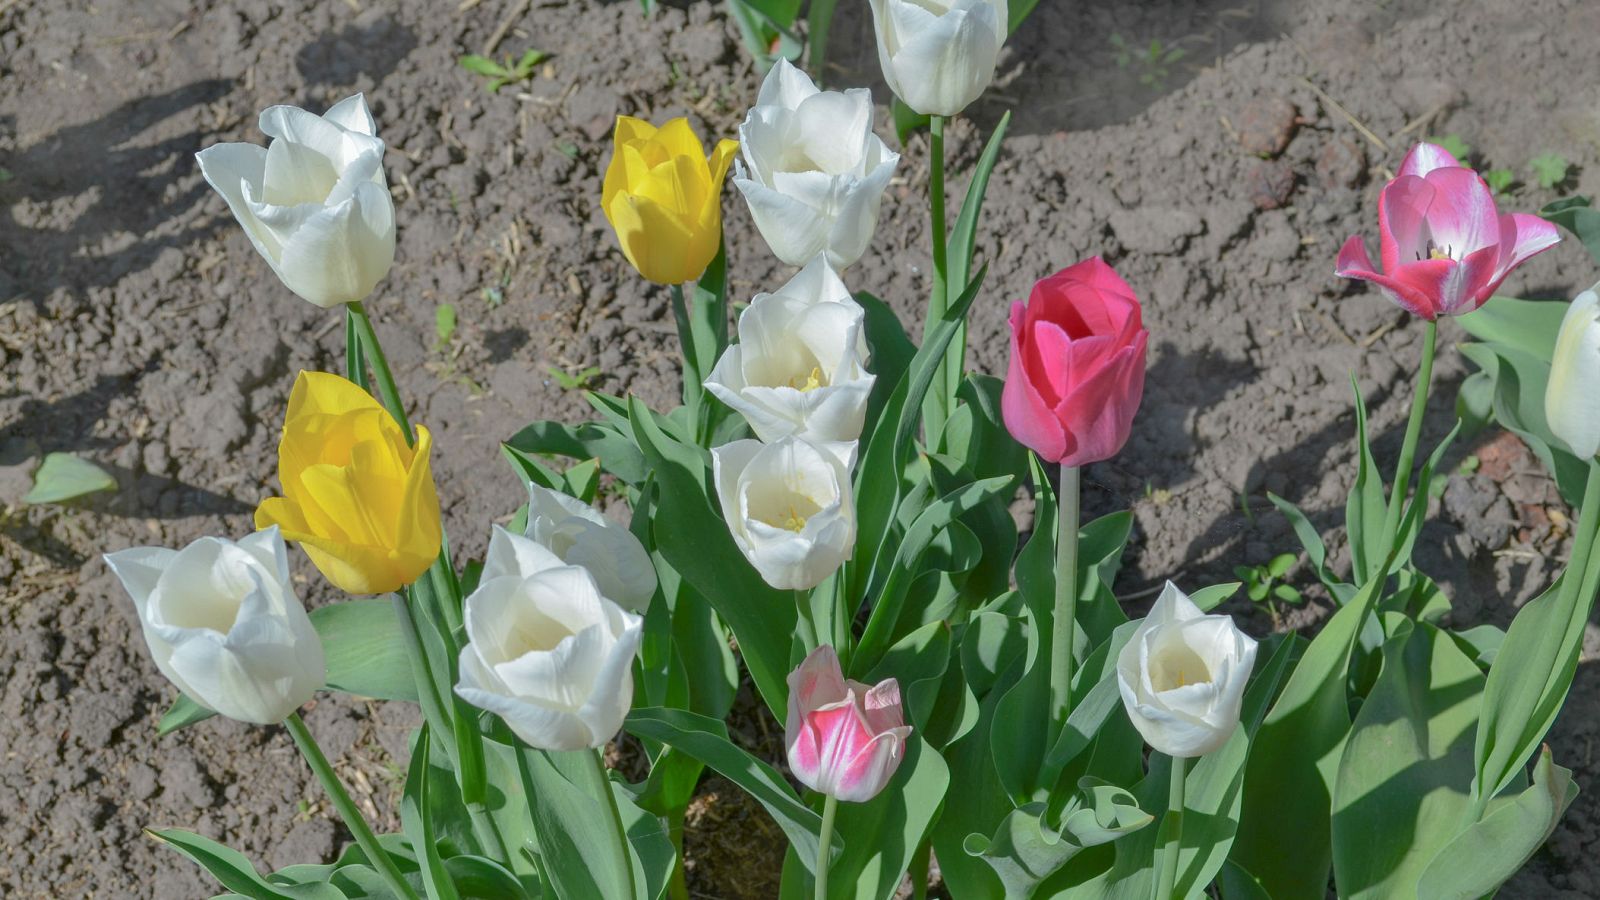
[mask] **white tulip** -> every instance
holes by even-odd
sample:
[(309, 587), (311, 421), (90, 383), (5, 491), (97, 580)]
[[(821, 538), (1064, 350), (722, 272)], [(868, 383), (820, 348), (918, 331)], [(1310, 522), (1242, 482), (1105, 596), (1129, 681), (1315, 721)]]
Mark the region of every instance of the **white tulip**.
[(1254, 663), (1258, 643), (1238, 629), (1229, 616), (1205, 614), (1169, 581), (1158, 600), (1119, 654), (1117, 665), (1118, 686), (1125, 707), (1136, 729), (1155, 750), (1180, 759), (1201, 756), (1222, 747), (1238, 726), (1243, 694)]
[(104, 555), (106, 561), (134, 601), (151, 654), (159, 670), (196, 704), (230, 718), (258, 724), (279, 723), (311, 698), (326, 680), (325, 663), (320, 640), (291, 584), (284, 541), (276, 526), (235, 541), (203, 536), (180, 551), (154, 547), (136, 547)]
[(764, 79), (757, 101), (738, 130), (742, 161), (736, 162), (734, 182), (748, 202), (754, 222), (776, 256), (789, 265), (800, 266), (824, 251), (833, 267), (842, 270), (855, 263), (866, 252), (878, 220), (882, 196), (900, 159), (872, 130), (874, 108), (869, 89), (821, 92), (804, 72), (780, 58)]
[(758, 294), (738, 318), (739, 343), (728, 346), (705, 381), (706, 389), (743, 416), (760, 439), (769, 442), (790, 434), (805, 438), (841, 458), (847, 468), (852, 467), (875, 377), (864, 369), (869, 357), (865, 336), (864, 313), (823, 256), (819, 255), (774, 294)]
[(291, 292), (324, 309), (366, 298), (392, 266), (395, 249), (395, 215), (382, 166), (385, 144), (375, 136), (375, 125), (362, 94), (357, 94), (338, 103), (321, 117), (291, 106), (274, 106), (260, 114), (259, 129), (273, 140), (266, 149), (251, 143), (218, 143), (196, 154), (204, 178), (221, 194), (259, 253)]
[(641, 643), (642, 619), (603, 596), (588, 569), (566, 564), (541, 544), (495, 527), (479, 585), (464, 603), (464, 621), (468, 644), (461, 652), (456, 693), (467, 703), (500, 716), (517, 736), (534, 748), (565, 751), (601, 747), (619, 731), (633, 699), (632, 661)]
[(869, 0), (875, 28), (880, 63), (887, 86), (910, 108), (924, 115), (955, 116), (981, 95), (991, 82), (1008, 27), (1007, 0)]
[(1546, 416), (1551, 430), (1575, 454), (1586, 461), (1600, 453), (1600, 298), (1592, 288), (1578, 295), (1569, 307), (1561, 326), (1553, 355), (1545, 402)]
[(648, 553), (638, 539), (626, 528), (609, 520), (596, 509), (569, 495), (530, 483), (528, 514), (524, 535), (548, 549), (566, 564), (581, 566), (590, 572), (603, 596), (634, 612), (645, 612), (657, 588), (657, 577)]
[(856, 534), (856, 517), (848, 469), (837, 456), (801, 438), (786, 436), (767, 445), (755, 440), (736, 441), (712, 450), (714, 479), (723, 513), (736, 544), (768, 584), (777, 589), (803, 590), (817, 586), (851, 556)]

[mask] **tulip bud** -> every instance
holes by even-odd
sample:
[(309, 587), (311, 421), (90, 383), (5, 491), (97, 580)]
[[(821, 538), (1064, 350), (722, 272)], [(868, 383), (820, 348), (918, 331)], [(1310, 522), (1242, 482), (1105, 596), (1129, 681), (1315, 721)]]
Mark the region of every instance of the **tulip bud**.
[(712, 450), (714, 479), (724, 516), (736, 544), (770, 587), (791, 590), (810, 589), (824, 580), (851, 556), (856, 534), (856, 516), (848, 471), (840, 458), (800, 437), (786, 436), (767, 445), (755, 440), (739, 440)]
[(464, 602), (464, 622), (468, 643), (461, 652), (456, 693), (467, 703), (500, 716), (520, 739), (538, 749), (564, 751), (603, 747), (620, 728), (631, 705), (633, 689), (632, 662), (641, 642), (642, 620), (603, 596), (588, 569), (565, 564), (544, 546), (495, 527), (478, 588)]
[(786, 727), (787, 759), (796, 778), (806, 786), (841, 801), (864, 802), (874, 798), (887, 784), (904, 758), (904, 746), (913, 729), (905, 724), (898, 683), (892, 677), (872, 686), (845, 679), (834, 648), (823, 644), (811, 652), (787, 678), (789, 690)]
[(1140, 304), (1129, 285), (1097, 256), (1063, 270), (1036, 283), (1026, 304), (1015, 302), (1010, 315), (1011, 335), (1009, 369), (1002, 393), (1002, 415), (1010, 434), (1045, 460), (1067, 466), (1080, 466), (1113, 457), (1126, 442), (1143, 393), (1148, 332), (1142, 326)]
[(291, 584), (284, 539), (274, 527), (235, 541), (203, 536), (180, 551), (142, 546), (104, 555), (105, 560), (134, 601), (151, 655), (162, 674), (196, 704), (225, 716), (254, 724), (272, 724), (288, 717), (323, 685), (326, 675), (322, 644)]
[(864, 423), (867, 403), (876, 378), (864, 369), (869, 356), (865, 339), (864, 313), (823, 256), (819, 255), (774, 294), (757, 294), (738, 320), (739, 343), (728, 346), (704, 384), (708, 390), (743, 416), (761, 441), (770, 442), (789, 434), (803, 437), (839, 456), (850, 468)]
[(659, 129), (643, 120), (618, 116), (615, 128), (613, 154), (604, 177), (601, 207), (617, 236), (626, 259), (648, 280), (662, 284), (680, 284), (698, 279), (716, 255), (721, 243), (721, 190), (729, 166), (737, 150), (737, 142), (723, 139), (708, 160), (702, 145), (685, 118), (672, 119)]
[(1449, 152), (1433, 144), (1419, 143), (1407, 154), (1396, 177), (1385, 186), (1378, 199), (1382, 273), (1374, 269), (1361, 235), (1351, 236), (1338, 255), (1336, 275), (1372, 282), (1402, 308), (1426, 319), (1473, 312), (1489, 298), (1517, 265), (1560, 242), (1556, 226), (1534, 215), (1499, 213), (1487, 182), (1472, 169), (1461, 165)]
[(884, 79), (892, 91), (911, 109), (924, 115), (955, 116), (980, 96), (992, 81), (999, 54), (1008, 32), (1007, 0), (869, 0), (876, 33), (876, 44)]
[(736, 163), (734, 183), (746, 199), (757, 227), (776, 256), (789, 265), (802, 266), (822, 252), (838, 271), (855, 263), (866, 252), (877, 223), (883, 193), (900, 159), (872, 130), (873, 104), (868, 89), (821, 92), (804, 72), (780, 58), (765, 77), (756, 103), (740, 127), (739, 138), (743, 164)]
[(657, 588), (657, 577), (649, 555), (638, 539), (626, 528), (610, 521), (596, 509), (569, 495), (548, 489), (530, 482), (527, 522), (524, 535), (551, 551), (564, 563), (583, 567), (589, 571), (603, 596), (634, 612), (645, 612)]
[(416, 427), (416, 446), (409, 446), (397, 422), (370, 394), (338, 375), (301, 371), (293, 387), (279, 447), (279, 476), (284, 496), (266, 499), (255, 512), (256, 527), (281, 526), (286, 539), (297, 541), (327, 579), (347, 594), (389, 593), (413, 582), (437, 560), (442, 540), (439, 504), (430, 464), (431, 436), (426, 427)]
[(1205, 614), (1169, 581), (1160, 597), (1119, 654), (1117, 664), (1118, 687), (1125, 707), (1136, 729), (1155, 750), (1180, 759), (1201, 756), (1222, 747), (1239, 724), (1242, 699), (1254, 662), (1258, 643), (1238, 629), (1229, 616)]
[(1552, 360), (1546, 395), (1546, 415), (1551, 431), (1578, 457), (1587, 461), (1600, 453), (1600, 298), (1592, 288), (1579, 295), (1571, 304), (1562, 322)]
[(196, 154), (203, 176), (223, 198), (261, 256), (290, 291), (324, 309), (366, 298), (392, 266), (395, 249), (395, 215), (382, 166), (385, 144), (375, 136), (375, 125), (362, 94), (342, 100), (320, 117), (295, 107), (274, 106), (261, 113), (258, 128), (272, 140), (266, 148), (246, 143), (218, 143)]

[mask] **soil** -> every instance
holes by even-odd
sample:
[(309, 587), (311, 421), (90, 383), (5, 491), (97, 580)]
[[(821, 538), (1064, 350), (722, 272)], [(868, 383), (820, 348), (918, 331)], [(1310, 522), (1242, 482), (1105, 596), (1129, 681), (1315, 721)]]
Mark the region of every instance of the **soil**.
[[(581, 397), (548, 373), (598, 367), (597, 386), (666, 407), (676, 394), (676, 350), (665, 292), (639, 280), (620, 258), (596, 202), (614, 115), (687, 116), (702, 135), (731, 136), (759, 81), (720, 6), (701, 2), (643, 18), (635, 2), (586, 0), (111, 2), (0, 0), (0, 804), (0, 896), (199, 898), (216, 885), (139, 830), (180, 825), (227, 842), (264, 866), (330, 860), (346, 839), (283, 732), (216, 721), (158, 740), (154, 725), (172, 693), (149, 662), (131, 606), (97, 555), (132, 544), (180, 545), (201, 535), (245, 533), (254, 505), (274, 491), (276, 435), (294, 372), (340, 365), (340, 321), (283, 290), (198, 173), (192, 153), (217, 140), (259, 140), (256, 111), (278, 102), (318, 109), (365, 90), (381, 129), (400, 225), (397, 265), (368, 304), (417, 418), (436, 434), (435, 469), (457, 560), (482, 552), (490, 523), (510, 516), (517, 486), (496, 445), (527, 420), (587, 416)], [(1091, 254), (1104, 254), (1140, 292), (1152, 337), (1147, 395), (1126, 451), (1086, 473), (1091, 513), (1132, 506), (1139, 526), (1120, 588), (1138, 611), (1168, 577), (1195, 588), (1296, 546), (1266, 492), (1297, 501), (1336, 545), (1353, 456), (1350, 374), (1369, 400), (1378, 456), (1387, 468), (1397, 454), (1422, 328), (1371, 290), (1332, 276), (1336, 248), (1353, 232), (1375, 239), (1375, 192), (1416, 137), (1459, 133), (1480, 160), (1525, 174), (1529, 157), (1558, 152), (1576, 164), (1565, 192), (1600, 191), (1600, 120), (1594, 109), (1600, 5), (1552, 0), (1486, 0), (1464, 3), (1163, 0), (1115, 5), (1045, 0), (1006, 50), (996, 87), (948, 130), (953, 171), (969, 170), (990, 127), (1008, 110), (1012, 127), (988, 193), (979, 247), (990, 277), (972, 316), (970, 366), (1004, 374), (1006, 308), (1039, 277)], [(1451, 478), (1418, 556), (1456, 598), (1456, 621), (1502, 623), (1549, 578), (1561, 551), (1563, 506), (1521, 446), (1488, 435), (1450, 456)], [(1593, 793), (1600, 672), (1584, 664), (1549, 742), (1584, 791), (1550, 841), (1501, 896), (1575, 899), (1600, 895), (1600, 804)], [(929, 276), (925, 141), (911, 139), (871, 252), (847, 277), (919, 325)], [(410, 711), (326, 696), (310, 711), (310, 725), (375, 817), (392, 822)], [(731, 786), (708, 781), (695, 812), (690, 874), (698, 897), (768, 897), (772, 883), (750, 878), (781, 846)], [(40, 458), (57, 449), (85, 454), (115, 474), (119, 490), (67, 507), (21, 505)], [(1517, 271), (1505, 292), (1566, 298), (1596, 280), (1591, 258), (1571, 239)], [(733, 293), (744, 297), (784, 279), (732, 190), (725, 196)], [(885, 103), (864, 4), (842, 4), (835, 22), (833, 84), (868, 84)], [(493, 52), (554, 51), (531, 80), (490, 95), (455, 59), (498, 36)], [(1448, 321), (1424, 441), (1446, 434), (1465, 364), (1450, 347), (1465, 335)], [(1287, 624), (1314, 625), (1327, 600), (1296, 570), (1311, 600)], [(1524, 185), (1504, 205), (1531, 212), (1558, 192)], [(315, 605), (333, 594), (301, 559), (302, 594)], [(461, 324), (446, 343), (435, 336), (435, 310), (454, 304)], [(1265, 611), (1234, 607), (1253, 630), (1273, 627)]]

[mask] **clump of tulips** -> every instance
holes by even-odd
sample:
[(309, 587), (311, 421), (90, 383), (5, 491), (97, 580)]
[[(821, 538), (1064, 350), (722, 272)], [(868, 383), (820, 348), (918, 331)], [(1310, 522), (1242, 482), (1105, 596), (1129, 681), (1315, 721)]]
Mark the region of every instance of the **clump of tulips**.
[[(933, 284), (920, 344), (844, 272), (867, 251), (898, 156), (874, 133), (867, 91), (825, 92), (785, 60), (772, 67), (742, 127), (710, 152), (682, 118), (660, 126), (620, 117), (599, 201), (624, 257), (646, 280), (668, 286), (683, 351), (683, 406), (661, 412), (632, 397), (589, 392), (593, 422), (534, 422), (503, 444), (528, 500), (489, 540), (486, 558), (457, 565), (442, 531), (427, 428), (411, 421), (363, 303), (392, 264), (395, 224), (374, 120), (358, 95), (319, 116), (279, 106), (261, 116), (269, 147), (223, 144), (200, 153), (202, 169), (286, 287), (317, 306), (346, 308), (345, 373), (301, 372), (291, 389), (279, 452), (280, 495), (261, 502), (253, 535), (107, 554), (135, 604), (156, 666), (181, 692), (161, 728), (188, 727), (212, 714), (288, 729), (357, 842), (333, 863), (262, 875), (243, 857), (188, 831), (155, 834), (247, 897), (684, 899), (683, 819), (701, 773), (709, 767), (750, 793), (788, 836), (783, 897), (890, 898), (911, 874), (913, 896), (925, 896), (933, 858), (952, 897), (1323, 898), (1332, 880), (1340, 896), (1441, 898), (1491, 895), (1547, 837), (1575, 789), (1541, 743), (1569, 688), (1600, 573), (1600, 425), (1600, 320), (1593, 291), (1580, 295), (1549, 342), (1546, 403), (1533, 427), (1589, 466), (1571, 562), (1555, 586), (1520, 611), (1509, 630), (1447, 626), (1448, 598), (1411, 560), (1445, 442), (1414, 472), (1440, 316), (1471, 316), (1519, 263), (1559, 239), (1542, 218), (1498, 213), (1484, 181), (1436, 146), (1418, 145), (1379, 197), (1381, 272), (1356, 237), (1339, 253), (1338, 272), (1372, 282), (1427, 324), (1413, 413), (1387, 492), (1358, 414), (1360, 465), (1347, 510), (1351, 568), (1345, 575), (1301, 511), (1276, 497), (1337, 609), (1318, 635), (1249, 636), (1217, 608), (1241, 586), (1165, 587), (1148, 615), (1131, 621), (1113, 586), (1132, 520), (1125, 511), (1081, 522), (1080, 470), (1117, 455), (1137, 425), (1150, 331), (1135, 288), (1099, 257), (1066, 266), (1013, 303), (1006, 378), (965, 370), (965, 316), (984, 296), (973, 253), (982, 193), (1001, 148), (1006, 118), (992, 132), (952, 231), (944, 212), (943, 123), (983, 93), (1005, 35), (1005, 3), (872, 3), (885, 79), (911, 109), (930, 116)], [(398, 835), (374, 835), (296, 712), (321, 689), (420, 705)], [(721, 191), (730, 167), (759, 234), (796, 273), (732, 314), (722, 246)], [(724, 722), (744, 677), (785, 730), (787, 774), (732, 742)], [(307, 614), (291, 582), (285, 541), (295, 542), (346, 599)], [(622, 731), (638, 739), (650, 774), (632, 785), (604, 765), (601, 752)], [(614, 478), (633, 513), (624, 525), (593, 508), (602, 475)], [(1033, 532), (1019, 535), (1007, 506), (1025, 488), (1036, 506)]]

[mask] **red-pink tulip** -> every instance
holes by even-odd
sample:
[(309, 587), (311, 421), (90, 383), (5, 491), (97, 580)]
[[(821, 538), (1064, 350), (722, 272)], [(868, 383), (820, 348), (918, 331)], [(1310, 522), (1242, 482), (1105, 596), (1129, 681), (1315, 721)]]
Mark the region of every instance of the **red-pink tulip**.
[(825, 645), (814, 650), (788, 678), (789, 694), (786, 729), (787, 757), (796, 779), (813, 789), (842, 801), (864, 802), (877, 795), (890, 780), (904, 756), (904, 744), (913, 729), (904, 723), (899, 687), (892, 677), (872, 686), (844, 679), (835, 649)]
[(1125, 444), (1143, 392), (1148, 334), (1142, 324), (1140, 304), (1129, 285), (1103, 260), (1095, 256), (1037, 282), (1027, 303), (1014, 302), (1010, 316), (1011, 336), (1009, 369), (1002, 393), (1002, 415), (1010, 434), (1045, 460), (1067, 466), (1079, 466), (1113, 457)]
[(1384, 187), (1378, 200), (1382, 271), (1374, 270), (1362, 236), (1351, 236), (1338, 254), (1336, 275), (1373, 282), (1398, 305), (1426, 319), (1472, 312), (1483, 304), (1517, 265), (1560, 241), (1556, 226), (1534, 215), (1499, 213), (1488, 185), (1475, 171), (1460, 164), (1449, 152), (1434, 144), (1418, 143), (1404, 158), (1397, 176)]

